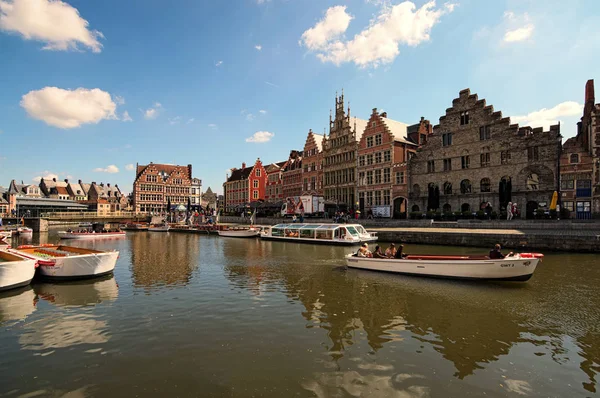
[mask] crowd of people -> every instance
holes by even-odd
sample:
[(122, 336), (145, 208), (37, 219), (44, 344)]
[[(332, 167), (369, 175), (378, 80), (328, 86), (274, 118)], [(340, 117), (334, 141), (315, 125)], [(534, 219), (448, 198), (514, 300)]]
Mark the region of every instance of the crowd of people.
[(381, 247), (377, 245), (374, 252), (370, 251), (367, 243), (363, 243), (356, 253), (357, 258), (358, 257), (378, 258), (383, 259), (401, 259), (406, 257), (406, 255), (403, 251), (404, 247), (401, 243), (398, 247), (392, 242), (387, 249), (383, 253)]

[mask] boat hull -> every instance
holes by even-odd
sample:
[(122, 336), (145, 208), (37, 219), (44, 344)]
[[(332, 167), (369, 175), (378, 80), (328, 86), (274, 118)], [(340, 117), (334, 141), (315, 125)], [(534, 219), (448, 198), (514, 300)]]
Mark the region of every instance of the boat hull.
[(113, 272), (118, 258), (119, 253), (115, 251), (113, 252), (107, 252), (56, 258), (49, 261), (38, 261), (39, 266), (38, 270), (40, 277), (56, 280), (65, 280), (84, 279), (98, 277), (109, 274)]
[[(11, 261), (4, 261), (0, 262), (0, 291), (3, 291), (28, 285), (35, 275), (35, 271), (36, 261), (32, 259), (28, 259), (22, 258), (21, 260)], [(12, 253), (11, 256), (18, 257)]]
[(218, 231), (219, 236), (225, 237), (244, 238), (249, 238), (258, 237), (261, 231), (257, 230), (221, 230), (223, 231)]
[(452, 279), (481, 280), (489, 281), (493, 280), (504, 281), (526, 281), (531, 278), (539, 262), (539, 258), (521, 258), (517, 256), (496, 260), (485, 259), (477, 260), (466, 260), (462, 261), (458, 259), (447, 260), (417, 259), (383, 259), (356, 257), (350, 255), (346, 257), (347, 267), (352, 268), (417, 276)]
[(121, 238), (126, 236), (126, 232), (102, 233), (80, 233), (63, 231), (59, 231), (58, 234), (60, 239), (65, 239), (88, 240), (107, 239), (116, 238)]
[(359, 241), (333, 240), (317, 239), (309, 239), (293, 237), (276, 237), (264, 235), (260, 235), (262, 240), (273, 241), (278, 241), (299, 243), (312, 244), (326, 245), (347, 246), (352, 246), (359, 245), (362, 243)]
[(148, 231), (153, 232), (168, 232), (170, 228), (170, 227), (166, 226), (168, 227), (150, 227), (149, 226)]

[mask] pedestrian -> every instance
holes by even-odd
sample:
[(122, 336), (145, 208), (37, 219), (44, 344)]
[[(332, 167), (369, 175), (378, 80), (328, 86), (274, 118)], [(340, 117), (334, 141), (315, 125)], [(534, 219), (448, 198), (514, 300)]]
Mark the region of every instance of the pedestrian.
[[(556, 206), (556, 214), (557, 220), (560, 220), (560, 206), (558, 203)], [(1, 218), (0, 220), (0, 226), (1, 224)]]
[(300, 223), (303, 223), (304, 221), (304, 217), (303, 213), (301, 213), (299, 219)]
[(297, 222), (297, 216), (294, 214), (292, 218), (292, 222), (295, 223)]
[(512, 202), (509, 202), (506, 208), (507, 214), (507, 219), (508, 221), (512, 220), (513, 216), (513, 206)]

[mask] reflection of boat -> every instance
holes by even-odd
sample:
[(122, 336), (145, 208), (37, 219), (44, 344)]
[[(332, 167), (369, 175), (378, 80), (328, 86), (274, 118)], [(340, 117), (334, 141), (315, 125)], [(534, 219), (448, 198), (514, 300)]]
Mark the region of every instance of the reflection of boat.
[(435, 255), (408, 255), (402, 259), (385, 259), (357, 257), (352, 254), (346, 256), (347, 267), (412, 275), (459, 279), (494, 280), (517, 281), (528, 281), (533, 274), (540, 259), (544, 255), (537, 253), (522, 253), (500, 259), (491, 259), (485, 256)]
[(18, 235), (21, 236), (32, 236), (33, 234), (33, 229), (29, 228), (30, 227), (20, 226), (22, 227), (18, 227), (17, 232)]
[(103, 278), (92, 280), (66, 282), (61, 284), (47, 283), (37, 283), (33, 286), (36, 294), (43, 300), (58, 306), (79, 305), (89, 305), (96, 304), (107, 301), (115, 301), (118, 296), (118, 286), (114, 276), (107, 276)]
[(36, 295), (31, 287), (25, 287), (25, 288), (3, 293), (0, 296), (0, 323), (7, 321), (19, 321), (24, 319), (35, 311)]
[(35, 273), (36, 263), (36, 259), (29, 259), (7, 251), (0, 251), (0, 291), (25, 286), (31, 282)]
[(304, 243), (338, 245), (356, 245), (362, 242), (361, 236), (357, 228), (359, 227), (364, 229), (361, 225), (355, 224), (280, 224), (266, 228), (261, 235), (261, 238), (267, 240), (277, 240)]
[(59, 231), (58, 236), (62, 239), (67, 239), (90, 240), (102, 239), (115, 238), (120, 238), (125, 236), (125, 232), (121, 231), (117, 232), (103, 232), (87, 231), (83, 232), (63, 231)]
[(164, 223), (162, 224), (158, 224), (150, 225), (148, 229), (148, 231), (155, 232), (168, 232), (170, 228), (170, 227), (168, 223)]
[(260, 234), (260, 228), (255, 228), (252, 227), (248, 228), (231, 228), (223, 230), (218, 231), (219, 236), (228, 237), (247, 238), (254, 237), (258, 237)]
[(119, 253), (115, 251), (106, 252), (88, 249), (59, 245), (46, 245), (36, 246), (27, 245), (20, 246), (16, 249), (9, 249), (9, 252), (31, 259), (37, 260), (41, 276), (54, 279), (78, 279), (94, 277), (108, 274), (113, 272)]

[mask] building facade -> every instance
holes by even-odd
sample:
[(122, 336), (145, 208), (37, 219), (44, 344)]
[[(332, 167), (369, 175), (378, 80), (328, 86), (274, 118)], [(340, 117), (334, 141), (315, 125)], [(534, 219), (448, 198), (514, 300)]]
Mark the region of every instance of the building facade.
[(303, 195), (323, 195), (323, 147), (324, 135), (316, 134), (309, 130), (303, 152), (302, 188), (301, 193)]
[(410, 156), (416, 152), (417, 145), (407, 139), (409, 125), (387, 118), (387, 113), (379, 113), (375, 107), (358, 143), (358, 187), (359, 209), (362, 214), (386, 217), (395, 217), (399, 218), (405, 216), (408, 193), (405, 174), (407, 162)]
[(488, 201), (496, 212), (503, 212), (509, 202), (517, 203), (522, 215), (531, 217), (537, 208), (549, 206), (554, 191), (558, 189), (558, 165), (561, 141), (559, 125), (551, 126), (548, 132), (540, 128), (520, 127), (516, 124), (510, 124), (510, 119), (497, 111), (466, 89), (461, 91), (444, 116), (440, 117), (439, 124), (433, 127), (433, 132), (408, 163), (411, 211), (467, 212), (476, 211), (486, 207)]
[(300, 196), (302, 192), (302, 177), (303, 151), (292, 150), (286, 163), (283, 168), (282, 175), (282, 190), (284, 198), (295, 197)]
[(239, 207), (257, 201), (264, 201), (265, 197), (266, 184), (267, 176), (266, 171), (259, 158), (252, 167), (246, 167), (246, 163), (242, 163), (242, 169), (231, 168), (231, 174), (227, 179), (223, 186), (224, 190), (225, 211), (234, 211)]
[(344, 93), (335, 99), (335, 118), (330, 117), (329, 134), (323, 141), (323, 188), (325, 200), (336, 205), (341, 210), (349, 210), (358, 206), (356, 188), (357, 138), (364, 130), (368, 121), (356, 118), (351, 120), (349, 107), (346, 114), (344, 107)]
[(151, 163), (147, 165), (137, 165), (136, 170), (136, 177), (133, 186), (133, 206), (136, 212), (143, 212), (164, 213), (168, 211), (167, 206), (169, 202), (174, 206), (181, 204), (186, 206), (190, 194), (190, 190), (192, 179), (192, 165), (185, 166), (158, 164)]
[(202, 204), (202, 181), (197, 178), (192, 178), (191, 182), (190, 191), (190, 203), (193, 210), (198, 210)]
[(284, 196), (283, 193), (283, 171), (287, 161), (272, 163), (265, 168), (267, 177), (266, 184), (265, 197), (265, 201), (271, 203), (277, 203), (283, 201)]

